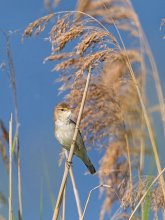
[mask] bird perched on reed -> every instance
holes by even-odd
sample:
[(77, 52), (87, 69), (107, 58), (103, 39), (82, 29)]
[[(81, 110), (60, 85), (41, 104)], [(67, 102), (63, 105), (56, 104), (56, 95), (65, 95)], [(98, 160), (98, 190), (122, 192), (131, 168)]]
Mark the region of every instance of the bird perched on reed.
[[(71, 146), (75, 129), (76, 125), (76, 123), (71, 119), (72, 111), (71, 113), (71, 108), (68, 104), (64, 103), (61, 103), (57, 105), (54, 110), (54, 121), (55, 131), (55, 135), (60, 144), (67, 150), (69, 151)], [(91, 174), (94, 174), (96, 171), (87, 154), (87, 153), (80, 131), (78, 131), (78, 133), (75, 145), (74, 154), (80, 158), (84, 163), (88, 169)]]

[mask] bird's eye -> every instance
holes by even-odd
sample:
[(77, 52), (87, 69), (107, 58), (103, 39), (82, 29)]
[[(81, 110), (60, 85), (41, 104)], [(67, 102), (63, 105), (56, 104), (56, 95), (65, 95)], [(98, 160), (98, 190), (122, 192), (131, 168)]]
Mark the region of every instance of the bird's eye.
[(61, 111), (64, 111), (64, 109), (61, 109)]

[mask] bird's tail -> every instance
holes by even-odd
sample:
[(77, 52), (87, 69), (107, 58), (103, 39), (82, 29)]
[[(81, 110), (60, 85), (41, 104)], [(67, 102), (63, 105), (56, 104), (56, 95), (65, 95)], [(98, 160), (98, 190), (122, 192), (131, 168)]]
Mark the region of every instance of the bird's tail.
[(92, 174), (96, 173), (95, 167), (93, 165), (89, 159), (87, 163), (86, 161), (84, 162), (90, 173)]

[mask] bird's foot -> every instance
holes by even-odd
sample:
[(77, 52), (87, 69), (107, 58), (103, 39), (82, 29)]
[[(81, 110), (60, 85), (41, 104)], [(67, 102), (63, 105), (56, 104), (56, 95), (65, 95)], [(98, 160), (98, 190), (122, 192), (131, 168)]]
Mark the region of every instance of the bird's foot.
[(72, 161), (70, 161), (66, 160), (66, 165), (68, 169), (71, 167), (72, 163)]

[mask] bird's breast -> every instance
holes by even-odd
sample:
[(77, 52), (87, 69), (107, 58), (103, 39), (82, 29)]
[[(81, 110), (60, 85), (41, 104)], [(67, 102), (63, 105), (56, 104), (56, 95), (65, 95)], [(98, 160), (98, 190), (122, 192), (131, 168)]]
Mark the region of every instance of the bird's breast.
[(60, 144), (68, 148), (70, 148), (72, 141), (74, 133), (74, 128), (70, 123), (66, 123), (60, 122), (57, 121), (55, 124), (55, 135)]

